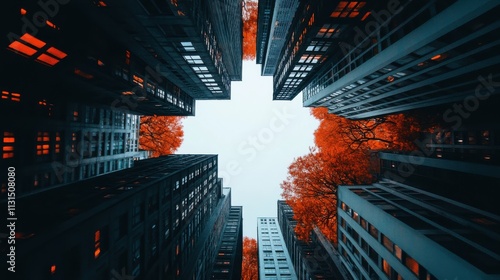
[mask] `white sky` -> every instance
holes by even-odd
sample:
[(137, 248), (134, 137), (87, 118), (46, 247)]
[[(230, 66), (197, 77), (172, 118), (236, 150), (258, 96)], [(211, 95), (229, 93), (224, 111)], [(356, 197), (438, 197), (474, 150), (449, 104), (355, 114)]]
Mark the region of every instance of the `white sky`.
[(257, 217), (275, 217), (277, 213), (277, 200), (281, 198), (280, 183), (286, 178), (288, 167), (296, 157), (305, 155), (314, 144), (313, 134), (319, 123), (310, 113), (309, 108), (302, 107), (302, 95), (300, 94), (292, 101), (272, 101), (272, 77), (260, 77), (260, 66), (253, 61), (243, 61), (243, 82), (232, 82), (231, 100), (197, 101), (195, 116), (184, 119), (184, 140), (176, 154), (218, 154), (218, 171), (225, 187), (232, 187), (232, 205), (243, 206), (243, 235), (256, 238), (257, 234)]

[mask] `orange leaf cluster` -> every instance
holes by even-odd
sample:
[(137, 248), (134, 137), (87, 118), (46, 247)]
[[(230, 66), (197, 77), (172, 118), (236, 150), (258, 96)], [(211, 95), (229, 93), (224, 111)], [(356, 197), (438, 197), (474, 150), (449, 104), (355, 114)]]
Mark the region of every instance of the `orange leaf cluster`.
[(139, 149), (144, 150), (152, 151), (152, 157), (157, 157), (163, 155), (173, 154), (178, 149), (182, 143), (184, 134), (183, 132), (182, 117), (174, 116), (142, 116), (140, 121), (139, 144)]
[(254, 1), (244, 1), (243, 4), (243, 60), (254, 60), (256, 56), (256, 43), (257, 25), (258, 3)]
[(244, 237), (243, 244), (243, 254), (242, 269), (242, 273), (241, 280), (258, 280), (258, 252), (257, 243), (255, 239), (247, 237)]
[(311, 149), (309, 154), (298, 158), (289, 166), (287, 179), (281, 185), (283, 197), (292, 208), (294, 212), (294, 219), (298, 222), (295, 231), (300, 239), (307, 240), (312, 229), (315, 225), (332, 241), (337, 242), (337, 222), (336, 218), (337, 208), (337, 186), (344, 185), (371, 184), (374, 180), (375, 167), (370, 156), (373, 151), (384, 149), (410, 150), (414, 148), (413, 141), (423, 129), (416, 118), (400, 114), (365, 120), (350, 120), (333, 114), (329, 114), (326, 108), (313, 108), (311, 114), (321, 122), (315, 133), (315, 141), (316, 147)]

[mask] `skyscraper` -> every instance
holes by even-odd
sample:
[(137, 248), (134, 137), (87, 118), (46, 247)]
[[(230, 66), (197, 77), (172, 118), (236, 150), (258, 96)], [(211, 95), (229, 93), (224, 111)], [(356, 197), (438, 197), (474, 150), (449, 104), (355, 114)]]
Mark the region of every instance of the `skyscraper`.
[(331, 242), (330, 243), (317, 227), (310, 234), (309, 239), (305, 241), (298, 238), (295, 232), (295, 228), (297, 221), (293, 219), (293, 210), (284, 200), (278, 200), (278, 220), (281, 231), (283, 235), (283, 239), (290, 255), (291, 260), (299, 279), (350, 279), (344, 268), (340, 264), (340, 260), (338, 257), (338, 253)]
[[(274, 77), (274, 99), (292, 100), (302, 90), (305, 107), (328, 107), (330, 112), (353, 119), (361, 119), (425, 107), (466, 100), (468, 108), (474, 108), (478, 100), (486, 100), (499, 92), (494, 81), (498, 76), (499, 59), (495, 51), (498, 45), (495, 35), (498, 30), (498, 1), (455, 1), (451, 2), (433, 1), (353, 1), (301, 2), (287, 33), (287, 43), (279, 51), (281, 60), (277, 62)], [(268, 31), (266, 36), (259, 37), (258, 46), (269, 45), (274, 39)], [(258, 22), (264, 27), (277, 24), (274, 19), (269, 25), (261, 15), (263, 20)], [(274, 14), (279, 14), (278, 5), (274, 5)]]
[[(144, 151), (139, 151), (138, 147), (139, 133), (139, 116), (130, 114), (103, 106), (82, 104), (55, 99), (42, 99), (23, 92), (24, 94), (2, 91), (2, 99), (0, 99), (0, 109), (7, 117), (1, 118), (0, 143), (2, 153), (0, 166), (7, 168), (7, 166), (17, 167), (17, 182), (16, 195), (21, 196), (59, 186), (126, 168), (132, 167), (134, 159), (145, 158)], [(5, 174), (1, 174), (1, 190), (0, 195), (3, 199), (7, 194), (7, 182)]]
[[(45, 279), (49, 277), (56, 279), (111, 279), (119, 277), (132, 277), (136, 279), (207, 279), (212, 273), (218, 253), (225, 248), (223, 234), (233, 228), (232, 222), (238, 223), (238, 215), (231, 217), (230, 188), (222, 188), (222, 180), (217, 178), (217, 155), (171, 155), (142, 161), (134, 167), (74, 183), (64, 188), (58, 188), (17, 199), (14, 214), (17, 219), (15, 251), (16, 276), (22, 279)], [(239, 264), (232, 261), (230, 269), (237, 274)], [(234, 248), (241, 247), (241, 237), (231, 243)], [(236, 250), (233, 255), (236, 261), (242, 253)], [(1, 206), (7, 209), (5, 200)], [(10, 234), (4, 229), (2, 233)]]
[(339, 249), (341, 253), (341, 260), (354, 278), (379, 279), (455, 279), (459, 278), (474, 279), (497, 279), (500, 274), (499, 266), (500, 238), (498, 227), (500, 220), (499, 216), (410, 186), (386, 179), (378, 183), (364, 186), (340, 186), (338, 190), (339, 206), (338, 212), (339, 230)]
[(259, 265), (259, 279), (264, 280), (289, 280), (298, 279), (285, 243), (284, 242), (282, 234), (276, 217), (259, 217), (257, 223), (257, 234), (258, 232), (257, 241)]
[(221, 242), (213, 267), (211, 279), (228, 280), (240, 280), (242, 276), (243, 233), (242, 232), (243, 227), (242, 224), (242, 206), (231, 206), (230, 212), (225, 223), (225, 227), (219, 242)]

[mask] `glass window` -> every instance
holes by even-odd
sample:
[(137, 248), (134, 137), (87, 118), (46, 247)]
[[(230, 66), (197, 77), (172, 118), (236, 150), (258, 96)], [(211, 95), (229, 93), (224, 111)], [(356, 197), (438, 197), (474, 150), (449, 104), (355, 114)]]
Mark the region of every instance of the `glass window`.
[(382, 238), (382, 242), (385, 248), (391, 252), (392, 253), (394, 251), (393, 246), (394, 245), (392, 241), (389, 238), (382, 234), (381, 236)]
[(414, 274), (418, 276), (419, 274), (419, 265), (414, 259), (407, 255), (406, 254), (405, 260), (405, 264), (407, 268), (411, 270)]

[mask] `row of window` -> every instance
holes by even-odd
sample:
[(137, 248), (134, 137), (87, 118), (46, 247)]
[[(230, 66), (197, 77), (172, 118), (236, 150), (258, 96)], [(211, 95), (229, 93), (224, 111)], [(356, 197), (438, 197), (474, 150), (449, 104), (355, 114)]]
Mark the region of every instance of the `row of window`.
[[(397, 245), (392, 242), (388, 237), (381, 233), (379, 231), (376, 227), (369, 223), (355, 211), (343, 202), (341, 202), (341, 209), (346, 213), (367, 232), (372, 236), (375, 241), (381, 244), (416, 276), (420, 279), (435, 279), (435, 277)], [(366, 255), (370, 257), (373, 262), (377, 266), (384, 272), (389, 279), (401, 279), (400, 274), (392, 268), (386, 260), (380, 257), (378, 253), (370, 246), (371, 240), (369, 241), (364, 240), (342, 217), (339, 217), (341, 228), (345, 230), (354, 241), (357, 246), (355, 248), (346, 237), (344, 233), (340, 232), (339, 236), (341, 241), (347, 246), (354, 255), (358, 262), (365, 270), (367, 274), (371, 277), (375, 275), (375, 273), (367, 262), (359, 252), (357, 248), (362, 248)], [(348, 254), (343, 253), (345, 257)]]

